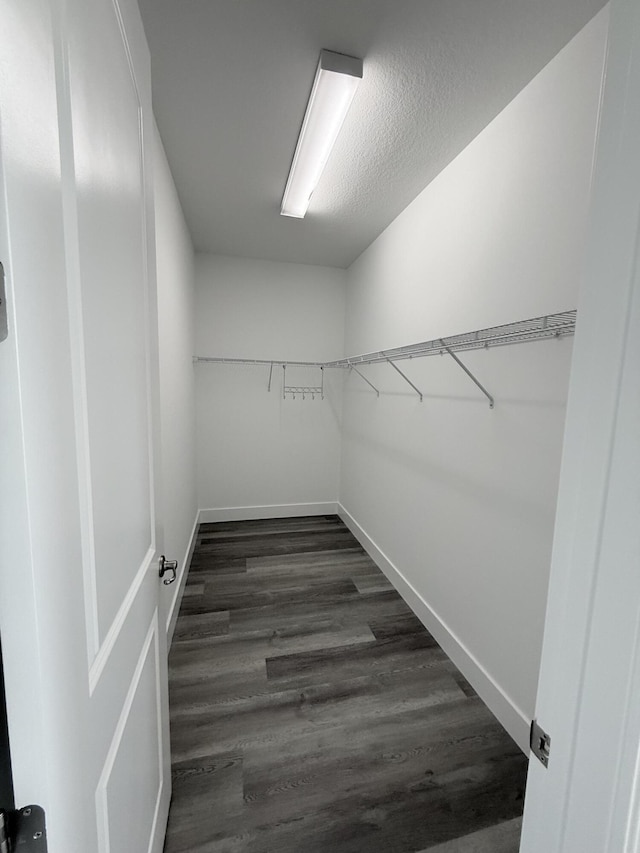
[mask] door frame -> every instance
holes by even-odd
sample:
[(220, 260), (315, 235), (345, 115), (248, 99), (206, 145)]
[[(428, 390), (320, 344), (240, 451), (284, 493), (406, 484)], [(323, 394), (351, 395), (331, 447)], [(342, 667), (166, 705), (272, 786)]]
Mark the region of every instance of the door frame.
[(531, 758), (520, 853), (637, 853), (640, 849), (640, 527), (640, 115), (640, 4), (635, 0), (612, 0), (593, 182), (590, 221), (572, 365), (541, 668), (536, 708), (537, 720), (552, 739), (548, 770)]

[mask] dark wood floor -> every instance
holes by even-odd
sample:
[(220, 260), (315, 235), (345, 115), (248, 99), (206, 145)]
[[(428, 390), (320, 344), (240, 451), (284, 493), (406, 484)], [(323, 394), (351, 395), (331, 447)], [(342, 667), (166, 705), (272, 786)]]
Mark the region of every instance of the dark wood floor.
[(170, 656), (170, 693), (173, 767), (173, 794), (165, 852), (174, 853), (518, 853), (527, 760), (337, 517), (319, 517), (201, 525)]

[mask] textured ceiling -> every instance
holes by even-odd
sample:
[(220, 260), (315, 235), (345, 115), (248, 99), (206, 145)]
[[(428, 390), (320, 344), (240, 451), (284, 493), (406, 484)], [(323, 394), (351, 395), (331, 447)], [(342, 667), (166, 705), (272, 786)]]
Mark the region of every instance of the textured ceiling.
[[(155, 114), (196, 250), (247, 257), (347, 267), (398, 214), (604, 5), (603, 0), (139, 0), (151, 51)], [(280, 202), (321, 48), (363, 57), (364, 77), (328, 165), (303, 221), (279, 216)]]

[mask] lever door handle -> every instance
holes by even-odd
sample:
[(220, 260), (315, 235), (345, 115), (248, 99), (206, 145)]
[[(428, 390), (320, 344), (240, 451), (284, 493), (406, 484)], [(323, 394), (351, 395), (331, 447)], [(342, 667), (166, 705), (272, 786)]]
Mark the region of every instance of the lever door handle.
[[(165, 556), (161, 555), (158, 560), (159, 568), (159, 577), (163, 579), (163, 585), (171, 585), (176, 579), (178, 562), (175, 560), (166, 560)], [(171, 576), (167, 578), (164, 578), (166, 572), (172, 572)]]

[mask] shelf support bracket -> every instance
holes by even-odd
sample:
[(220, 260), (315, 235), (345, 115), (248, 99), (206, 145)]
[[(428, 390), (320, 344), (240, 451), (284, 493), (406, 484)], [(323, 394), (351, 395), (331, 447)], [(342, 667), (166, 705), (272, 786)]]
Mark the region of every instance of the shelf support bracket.
[(483, 393), (489, 401), (489, 406), (492, 410), (494, 407), (494, 399), (468, 368), (467, 368), (452, 350), (446, 345), (441, 338), (441, 343), (443, 348)]
[(380, 394), (379, 390), (354, 366), (350, 364), (349, 368), (357, 373), (375, 392), (379, 399)]
[(400, 375), (414, 390), (418, 395), (421, 403), (423, 401), (423, 394), (411, 381), (397, 366), (390, 358), (386, 358), (386, 360)]
[(268, 384), (268, 392), (272, 391), (271, 390), (272, 379), (273, 367), (273, 362), (271, 362), (270, 366)]

